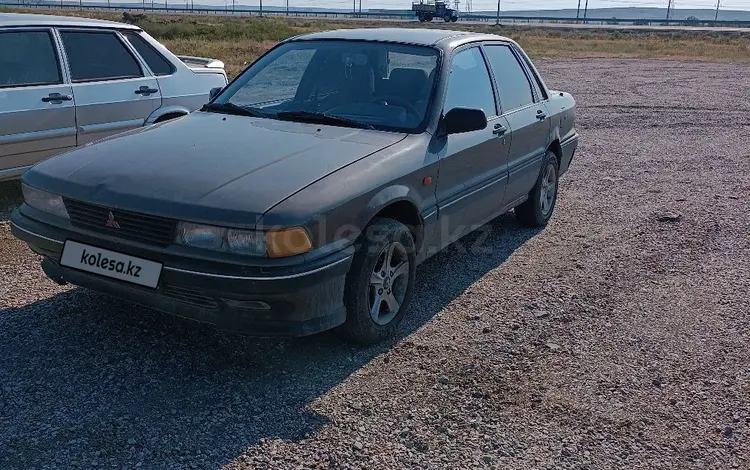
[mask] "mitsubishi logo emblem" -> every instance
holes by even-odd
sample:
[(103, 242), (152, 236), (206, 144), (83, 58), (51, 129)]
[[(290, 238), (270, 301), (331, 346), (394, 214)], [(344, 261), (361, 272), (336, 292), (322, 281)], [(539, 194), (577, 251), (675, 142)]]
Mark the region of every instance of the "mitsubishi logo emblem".
[(116, 221), (114, 216), (112, 212), (110, 211), (108, 215), (108, 218), (106, 222), (106, 226), (112, 228), (120, 229), (120, 224)]

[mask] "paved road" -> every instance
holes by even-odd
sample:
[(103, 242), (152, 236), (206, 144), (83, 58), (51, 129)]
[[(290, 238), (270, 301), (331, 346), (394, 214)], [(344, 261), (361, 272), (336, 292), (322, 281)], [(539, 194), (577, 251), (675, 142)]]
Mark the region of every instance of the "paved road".
[[(565, 29), (594, 30), (611, 30), (668, 31), (683, 31), (729, 33), (750, 33), (750, 28), (691, 26), (676, 25), (672, 26), (619, 24), (615, 25), (590, 23), (586, 24), (511, 21), (500, 21), (502, 26), (513, 27), (523, 27)], [(311, 18), (332, 21), (344, 21), (377, 22), (421, 24), (417, 19), (407, 18), (350, 17), (343, 13), (336, 13), (313, 15), (284, 15), (279, 12), (264, 12), (265, 16), (282, 17), (295, 19), (304, 18)], [(234, 13), (229, 10), (225, 11), (178, 11), (172, 10), (166, 11), (154, 10), (154, 13), (183, 14), (193, 15), (198, 14), (229, 16), (247, 16), (251, 13), (241, 12)], [(493, 17), (487, 21), (459, 19), (458, 25), (492, 25), (496, 23)], [(444, 21), (437, 19), (430, 24), (439, 25), (446, 25)], [(92, 10), (103, 10), (100, 8), (85, 8)], [(69, 7), (61, 11), (73, 11)], [(449, 27), (457, 23), (446, 23)], [(48, 9), (51, 7), (45, 4), (44, 9)], [(142, 12), (142, 10), (131, 10), (135, 12)]]

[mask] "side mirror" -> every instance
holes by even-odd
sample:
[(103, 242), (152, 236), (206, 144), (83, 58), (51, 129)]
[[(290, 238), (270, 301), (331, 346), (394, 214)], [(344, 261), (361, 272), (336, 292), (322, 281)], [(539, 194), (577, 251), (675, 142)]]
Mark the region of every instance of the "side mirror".
[(487, 121), (485, 113), (480, 109), (464, 108), (458, 107), (450, 110), (443, 118), (443, 123), (446, 135), (455, 134), (468, 132), (485, 129), (487, 126)]
[(222, 91), (222, 87), (214, 87), (216, 88), (212, 88), (209, 93), (209, 99), (212, 100)]

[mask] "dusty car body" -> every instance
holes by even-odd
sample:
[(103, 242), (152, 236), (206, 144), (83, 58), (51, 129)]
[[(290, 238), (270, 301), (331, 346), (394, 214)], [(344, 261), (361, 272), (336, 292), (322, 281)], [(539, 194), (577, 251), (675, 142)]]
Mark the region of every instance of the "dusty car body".
[(0, 14), (0, 180), (15, 178), (33, 164), (52, 155), (126, 130), (185, 115), (199, 108), (208, 101), (211, 88), (226, 86), (227, 78), (221, 61), (205, 58), (176, 56), (137, 26), (107, 21), (31, 14)]
[(511, 40), (499, 36), (437, 30), (371, 29), (323, 32), (296, 37), (279, 44), (253, 64), (199, 112), (48, 159), (23, 174), (25, 202), (12, 216), (12, 233), (45, 257), (42, 268), (54, 280), (90, 287), (181, 316), (216, 324), (219, 328), (255, 335), (305, 335), (333, 328), (357, 342), (370, 343), (387, 338), (399, 324), (409, 303), (417, 265), (444, 247), (511, 208), (524, 225), (545, 226), (555, 206), (558, 178), (568, 170), (579, 140), (575, 127), (575, 102), (568, 93), (549, 90), (525, 53)]

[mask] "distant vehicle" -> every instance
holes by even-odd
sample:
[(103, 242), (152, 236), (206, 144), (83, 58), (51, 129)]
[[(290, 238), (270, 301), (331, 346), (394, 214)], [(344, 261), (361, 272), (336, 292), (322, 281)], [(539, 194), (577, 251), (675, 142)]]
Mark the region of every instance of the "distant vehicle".
[(435, 18), (441, 18), (446, 22), (456, 22), (458, 19), (458, 12), (455, 10), (448, 7), (444, 1), (437, 1), (425, 0), (427, 1), (414, 2), (412, 5), (412, 10), (416, 12), (416, 15), (420, 22), (431, 22)]
[(32, 165), (50, 156), (120, 132), (184, 115), (199, 108), (209, 100), (210, 90), (228, 84), (223, 62), (217, 60), (175, 55), (137, 26), (127, 24), (89, 19), (29, 14), (0, 14), (0, 180), (16, 178)]
[(414, 287), (416, 266), (458, 239), (513, 208), (520, 223), (538, 228), (547, 224), (555, 209), (559, 179), (571, 165), (579, 140), (575, 125), (575, 101), (569, 93), (549, 90), (520, 45), (502, 36), (433, 29), (386, 28), (331, 31), (302, 35), (283, 41), (258, 59), (200, 110), (178, 120), (137, 130), (44, 160), (22, 175), (24, 203), (11, 217), (11, 232), (44, 257), (42, 268), (50, 278), (106, 292), (173, 314), (218, 325), (219, 329), (254, 335), (302, 336), (333, 328), (347, 338), (365, 344), (391, 338), (406, 313)]

